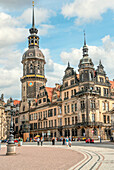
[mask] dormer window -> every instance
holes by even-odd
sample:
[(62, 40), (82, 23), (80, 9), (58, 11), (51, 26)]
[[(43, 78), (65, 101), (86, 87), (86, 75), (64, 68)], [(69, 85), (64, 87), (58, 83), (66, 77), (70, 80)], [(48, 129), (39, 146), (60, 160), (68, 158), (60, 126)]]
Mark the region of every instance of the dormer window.
[(65, 85), (66, 88), (68, 86), (68, 82), (66, 82)]
[(100, 82), (105, 82), (102, 80), (104, 79), (100, 77), (99, 80), (100, 78)]

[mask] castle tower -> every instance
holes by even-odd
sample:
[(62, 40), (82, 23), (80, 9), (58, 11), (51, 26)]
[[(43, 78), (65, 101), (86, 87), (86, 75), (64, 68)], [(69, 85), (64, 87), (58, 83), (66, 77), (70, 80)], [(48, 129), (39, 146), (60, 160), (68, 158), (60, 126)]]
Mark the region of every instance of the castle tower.
[(32, 27), (33, 28), (29, 29), (30, 35), (28, 38), (28, 50), (24, 53), (22, 58), (23, 70), (23, 77), (21, 78), (22, 88), (22, 102), (24, 102), (32, 100), (37, 97), (39, 91), (39, 87), (46, 84), (47, 81), (45, 77), (44, 70), (44, 65), (46, 64), (44, 55), (43, 54), (39, 48), (39, 36), (37, 35), (38, 31), (37, 28), (35, 28), (34, 8), (34, 0), (33, 3), (33, 14), (32, 23)]
[(86, 44), (86, 40), (85, 33), (84, 31), (84, 40), (83, 53), (83, 57), (80, 61), (79, 65), (79, 69), (80, 85), (80, 89), (84, 90), (93, 89), (94, 83), (94, 65), (91, 59), (88, 54), (88, 48)]

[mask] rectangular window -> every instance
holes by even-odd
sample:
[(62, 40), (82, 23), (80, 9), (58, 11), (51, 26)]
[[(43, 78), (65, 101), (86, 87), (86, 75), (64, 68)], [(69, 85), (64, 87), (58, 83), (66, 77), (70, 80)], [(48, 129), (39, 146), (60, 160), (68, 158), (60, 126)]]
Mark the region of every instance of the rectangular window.
[(40, 129), (40, 123), (38, 123), (38, 129)]
[(74, 117), (72, 117), (72, 125), (74, 125)]
[(71, 104), (71, 111), (74, 112), (74, 104)]
[(102, 80), (104, 79), (100, 77), (100, 82), (105, 82)]
[(81, 101), (81, 110), (84, 110), (85, 109), (85, 105), (84, 101)]
[(18, 118), (16, 118), (15, 121), (15, 123), (18, 123)]
[(103, 101), (102, 105), (102, 109), (105, 110), (105, 103)]
[(92, 114), (92, 122), (95, 122), (95, 114)]
[(74, 89), (74, 95), (76, 95), (76, 89)]
[(43, 125), (45, 129), (45, 122), (43, 122)]
[(66, 82), (65, 85), (66, 88), (68, 86), (68, 82)]
[(51, 120), (51, 127), (53, 127), (53, 120)]
[(64, 99), (66, 99), (66, 92), (64, 92)]
[(67, 125), (67, 118), (65, 118), (65, 125)]
[(60, 117), (60, 126), (62, 126), (62, 119)]
[(53, 109), (49, 109), (51, 110), (48, 110), (48, 117), (52, 117), (53, 115)]
[(66, 115), (66, 106), (64, 106), (64, 111)]
[(85, 122), (85, 114), (82, 114), (82, 122)]
[(43, 102), (46, 102), (46, 98), (43, 98)]
[(106, 88), (102, 89), (104, 90), (104, 96), (108, 96), (108, 89)]
[(56, 128), (56, 120), (54, 120), (55, 126)]
[(47, 120), (46, 122), (46, 129), (47, 127)]
[(95, 109), (95, 100), (91, 100), (91, 109)]
[(73, 95), (73, 90), (71, 90), (71, 98)]
[(106, 103), (106, 111), (109, 111), (109, 103)]
[(110, 123), (110, 116), (107, 116), (107, 123)]
[(30, 130), (33, 130), (33, 124), (30, 124)]
[(37, 129), (37, 123), (34, 123), (34, 129)]
[(49, 127), (51, 127), (50, 120), (49, 121)]
[(70, 118), (68, 118), (68, 125), (70, 125)]
[(77, 116), (75, 116), (75, 125), (77, 122)]
[(75, 111), (77, 111), (77, 103), (75, 103)]
[(106, 115), (104, 115), (104, 123), (106, 123)]
[(56, 116), (56, 108), (54, 108), (54, 116)]
[(41, 98), (39, 101), (39, 104), (41, 104)]
[(60, 107), (58, 107), (58, 113), (61, 114), (62, 114), (62, 108)]
[(71, 85), (75, 84), (74, 83), (74, 80), (71, 80)]
[(37, 113), (34, 113), (34, 120), (37, 120)]
[(69, 92), (67, 90), (67, 100), (69, 97)]
[(68, 104), (67, 107), (67, 112), (70, 113), (70, 109)]

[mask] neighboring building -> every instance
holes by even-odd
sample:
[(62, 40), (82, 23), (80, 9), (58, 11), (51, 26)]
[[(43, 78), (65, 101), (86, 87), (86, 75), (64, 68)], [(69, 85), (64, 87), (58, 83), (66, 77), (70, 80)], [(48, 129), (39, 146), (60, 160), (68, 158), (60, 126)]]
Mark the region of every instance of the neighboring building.
[(14, 100), (11, 98), (9, 99), (8, 99), (6, 103), (4, 105), (6, 118), (6, 122), (7, 126), (6, 125), (7, 129), (7, 134), (6, 132), (7, 138), (9, 138), (10, 132), (10, 127), (11, 117), (11, 113), (13, 116), (14, 128), (15, 134), (14, 132), (14, 137), (17, 133), (18, 134), (19, 127), (17, 126), (19, 126), (18, 122), (19, 116), (19, 107), (20, 101), (16, 100)]
[(7, 138), (7, 129), (6, 118), (4, 104), (4, 98), (2, 93), (0, 100), (0, 140), (3, 140)]
[(97, 69), (94, 68), (94, 64), (89, 56), (85, 38), (84, 36), (83, 56), (79, 63), (79, 74), (76, 73), (69, 63), (65, 71), (65, 74), (63, 78), (62, 85), (55, 84), (57, 86), (53, 88), (49, 87), (46, 87), (46, 81), (44, 68), (45, 62), (45, 58), (43, 54), (39, 48), (39, 42), (38, 31), (35, 27), (34, 20), (34, 6), (33, 9), (33, 19), (32, 28), (28, 31), (30, 31), (30, 35), (28, 38), (29, 45), (29, 49), (25, 52), (22, 58), (23, 70), (23, 77), (21, 78), (22, 88), (22, 100), (20, 104), (20, 111), (19, 115), (14, 116), (15, 120), (15, 126), (18, 132), (17, 136), (22, 136), (26, 133), (30, 133), (30, 137), (34, 138), (33, 137), (38, 134), (46, 138), (56, 136), (54, 137), (67, 136), (84, 137), (82, 136), (98, 138), (99, 134), (104, 140), (110, 138), (111, 134), (111, 115), (110, 111), (114, 105), (114, 94), (112, 90), (111, 84), (107, 77), (102, 64), (100, 60)]

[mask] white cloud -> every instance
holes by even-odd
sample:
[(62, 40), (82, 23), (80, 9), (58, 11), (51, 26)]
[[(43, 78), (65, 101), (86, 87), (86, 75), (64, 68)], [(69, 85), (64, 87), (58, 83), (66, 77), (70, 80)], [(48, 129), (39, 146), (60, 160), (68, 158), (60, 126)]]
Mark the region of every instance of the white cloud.
[[(53, 11), (41, 8), (35, 8), (35, 25), (39, 25), (39, 24), (47, 22), (52, 15), (55, 15), (55, 11), (54, 13)], [(28, 8), (28, 10), (27, 8), (19, 18), (21, 21), (22, 23), (22, 20), (24, 24), (31, 24), (32, 22), (32, 8)]]
[(56, 63), (53, 62), (52, 57), (50, 53), (50, 50), (48, 49), (41, 49), (44, 55), (46, 60), (45, 71), (46, 76), (47, 80), (47, 86), (51, 86), (51, 87), (55, 85), (55, 83), (61, 83), (62, 81), (62, 80), (66, 66), (64, 65), (63, 65)]
[[(100, 59), (101, 59), (104, 66), (104, 68), (106, 72), (108, 75), (109, 76), (110, 74), (110, 78), (113, 79), (113, 73), (114, 65), (113, 67), (114, 59), (114, 43), (111, 39), (109, 35), (105, 36), (102, 40), (103, 45), (99, 47), (95, 46), (88, 46), (89, 50), (89, 55), (92, 59), (95, 65), (95, 68), (98, 64)], [(71, 49), (71, 52), (62, 52), (61, 54), (61, 58), (63, 62), (64, 63), (66, 64), (69, 60), (71, 64), (72, 65), (76, 68), (78, 69), (79, 60), (82, 58), (82, 48), (78, 49)]]
[(102, 18), (102, 14), (108, 11), (109, 9), (114, 10), (114, 0), (74, 0), (73, 2), (69, 3), (64, 6), (63, 6), (62, 10), (62, 14), (63, 14), (65, 18), (69, 18), (74, 17), (76, 18), (75, 22), (77, 23), (75, 24), (81, 24), (89, 22), (95, 20), (101, 20)]

